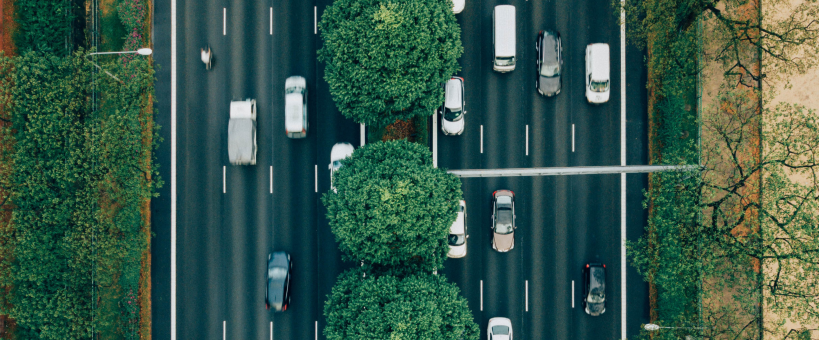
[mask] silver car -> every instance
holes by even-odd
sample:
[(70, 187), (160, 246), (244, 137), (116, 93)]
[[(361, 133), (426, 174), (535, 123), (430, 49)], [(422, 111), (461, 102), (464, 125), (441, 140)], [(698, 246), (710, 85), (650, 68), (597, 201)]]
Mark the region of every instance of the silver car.
[(464, 119), (465, 112), (464, 91), (464, 82), (462, 77), (452, 77), (447, 82), (445, 88), (445, 99), (444, 104), (441, 109), (442, 117), (442, 130), (445, 135), (459, 135), (463, 133), (465, 124)]
[(349, 143), (336, 143), (331, 150), (331, 162), (328, 167), (330, 171), (331, 183), (331, 188), (333, 192), (337, 192), (337, 191), (333, 183), (333, 176), (335, 172), (341, 167), (341, 160), (350, 157), (354, 151), (354, 147)]
[(492, 247), (499, 252), (508, 252), (514, 248), (514, 232), (516, 228), (515, 221), (515, 214), (514, 193), (510, 190), (498, 190), (493, 193), (493, 204), (492, 227), (493, 232)]

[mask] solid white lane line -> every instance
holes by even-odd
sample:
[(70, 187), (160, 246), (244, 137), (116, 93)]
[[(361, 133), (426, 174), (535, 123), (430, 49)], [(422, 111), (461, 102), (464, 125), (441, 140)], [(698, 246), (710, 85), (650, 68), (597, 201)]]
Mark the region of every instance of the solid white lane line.
[(529, 302), (528, 296), (529, 298), (528, 289), (528, 280), (526, 280), (525, 283), (525, 311), (528, 312), (528, 300)]
[[(621, 238), (620, 242), (621, 252), (620, 270), (621, 278), (621, 339), (626, 339), (627, 306), (626, 295), (626, 251), (625, 247), (626, 233), (626, 174), (621, 172)], [(620, 105), (621, 113), (620, 125), (621, 131), (621, 166), (626, 166), (626, 41), (625, 12), (621, 6), (620, 17), (620, 77), (621, 101)], [(621, 3), (625, 3), (625, 0), (621, 0)]]
[(270, 340), (273, 340), (273, 324), (271, 320), (270, 325)]
[(226, 8), (223, 8), (223, 35), (226, 35)]
[(223, 194), (226, 193), (226, 166), (223, 166)]
[(433, 115), (433, 119), (432, 117), (433, 125), (432, 123), (433, 128), (432, 135), (433, 139), (432, 143), (433, 143), (432, 149), (433, 157), (433, 167), (437, 168), (437, 161), (438, 157), (437, 146), (437, 123), (438, 125), (437, 117), (437, 113)]
[(270, 166), (270, 172), (269, 170), (270, 175), (270, 179), (269, 190), (272, 195), (273, 191), (273, 168), (274, 167)]
[(621, 172), (621, 222), (620, 245), (620, 265), (621, 287), (621, 330), (621, 335), (625, 340), (626, 326), (626, 308), (627, 304), (626, 287), (626, 250), (625, 246), (626, 238), (626, 174)]
[(481, 125), (480, 128), (480, 152), (482, 155), (483, 151), (483, 125)]
[[(269, 34), (272, 35), (273, 33), (273, 9), (274, 8), (270, 7), (269, 12)], [(272, 322), (271, 323), (272, 325)]]
[(170, 209), (171, 219), (171, 240), (170, 244), (171, 252), (171, 278), (170, 287), (171, 291), (170, 302), (170, 340), (176, 340), (176, 222), (177, 210), (176, 201), (177, 197), (176, 186), (176, 131), (177, 97), (177, 89), (176, 85), (177, 81), (176, 68), (177, 58), (176, 51), (177, 47), (176, 32), (176, 0), (171, 0), (171, 96), (171, 163), (170, 167), (171, 174), (170, 185), (171, 205)]
[(360, 124), (360, 147), (365, 145), (366, 140), (365, 139), (365, 126), (364, 124)]
[(575, 152), (575, 124), (572, 124), (572, 130), (571, 135), (572, 139), (571, 142), (572, 148), (572, 152)]
[(571, 289), (571, 304), (572, 308), (575, 308), (575, 299), (574, 297), (575, 293), (575, 289), (574, 280), (572, 280)]
[(223, 321), (223, 340), (227, 339), (226, 338), (226, 321)]
[(317, 34), (317, 6), (314, 6), (314, 34)]
[(314, 165), (314, 168), (315, 192), (318, 192), (318, 185), (317, 176), (318, 178), (317, 171), (317, 165)]
[(317, 325), (317, 321), (315, 321), (314, 331), (315, 337), (314, 339), (317, 340), (318, 338), (318, 332)]
[(480, 310), (483, 311), (483, 282), (484, 281), (480, 280)]
[(529, 154), (529, 140), (528, 142), (529, 136), (529, 127), (530, 126), (526, 125), (526, 131), (525, 136), (526, 142), (525, 140), (526, 145), (525, 150), (526, 148), (526, 156), (530, 155)]

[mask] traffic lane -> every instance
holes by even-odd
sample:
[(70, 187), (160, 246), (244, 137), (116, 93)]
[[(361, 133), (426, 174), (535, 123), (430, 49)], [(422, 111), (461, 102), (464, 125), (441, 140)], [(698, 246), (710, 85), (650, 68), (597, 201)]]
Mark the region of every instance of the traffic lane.
[[(482, 253), (483, 271), (483, 314), (476, 320), (481, 328), (482, 337), (486, 337), (486, 329), (489, 319), (496, 317), (505, 317), (511, 320), (515, 334), (519, 337), (526, 338), (524, 323), (525, 299), (525, 281), (522, 269), (523, 254), (531, 250), (527, 241), (522, 239), (518, 232), (524, 228), (530, 228), (531, 222), (528, 215), (530, 209), (528, 202), (532, 194), (525, 188), (531, 187), (530, 178), (522, 177), (518, 178), (489, 178), (485, 180), (486, 191), (480, 205), (482, 210), (487, 212), (478, 225), (487, 236), (486, 246), (490, 247)], [(515, 211), (516, 219), (515, 244), (514, 249), (504, 253), (497, 252), (491, 248), (492, 234), (492, 214), (493, 210), (492, 194), (494, 190), (508, 189), (515, 192)]]
[[(223, 331), (229, 338), (262, 339), (269, 337), (266, 325), (267, 317), (263, 304), (264, 284), (266, 260), (270, 240), (262, 228), (270, 221), (266, 207), (270, 205), (269, 193), (262, 196), (270, 179), (264, 165), (270, 164), (271, 159), (262, 152), (257, 152), (257, 164), (249, 166), (231, 166), (227, 157), (227, 136), (225, 131), (222, 141), (225, 169), (225, 193), (222, 207), (224, 219), (223, 236), (226, 246), (221, 275), (227, 282), (225, 290), (226, 308), (223, 312)], [(230, 100), (255, 99), (257, 106), (257, 136), (258, 150), (270, 150), (269, 138), (272, 132), (268, 127), (271, 120), (270, 110), (271, 100), (269, 91), (270, 80), (259, 76), (269, 65), (256, 54), (247, 53), (249, 47), (264, 43), (265, 33), (262, 28), (267, 20), (259, 15), (261, 6), (248, 0), (229, 3), (225, 12), (225, 31), (221, 38), (224, 45), (222, 63), (213, 67), (226, 70), (229, 87), (226, 92), (230, 94)], [(229, 120), (229, 113), (227, 109), (223, 115), (223, 132)]]
[(439, 270), (439, 274), (446, 276), (449, 281), (455, 283), (461, 289), (461, 294), (467, 301), (475, 321), (481, 320), (480, 300), (481, 296), (480, 282), (484, 277), (483, 263), (484, 253), (493, 251), (490, 244), (491, 236), (487, 231), (487, 221), (491, 215), (491, 211), (486, 209), (485, 204), (489, 195), (484, 188), (485, 179), (477, 178), (461, 178), (463, 197), (466, 203), (467, 216), (465, 221), (467, 237), (466, 243), (467, 249), (467, 255), (462, 258), (448, 258), (444, 263), (443, 269)]
[[(317, 164), (316, 153), (318, 127), (322, 123), (318, 119), (319, 114), (311, 104), (316, 103), (311, 98), (315, 82), (315, 37), (313, 33), (313, 4), (308, 2), (287, 2), (273, 5), (273, 36), (268, 58), (273, 64), (271, 75), (273, 82), (271, 87), (273, 111), (272, 134), (273, 192), (271, 205), (264, 208), (271, 209), (274, 216), (270, 223), (272, 227), (272, 250), (285, 250), (292, 255), (293, 268), (291, 306), (284, 313), (271, 313), (270, 319), (273, 324), (274, 338), (293, 339), (305, 339), (315, 337), (314, 327), (319, 315), (317, 297), (317, 246), (316, 197)], [(298, 74), (306, 78), (308, 85), (308, 136), (300, 140), (288, 138), (285, 133), (284, 94), (285, 78)]]
[[(615, 175), (595, 175), (571, 176), (570, 181), (571, 195), (567, 203), (571, 208), (572, 213), (569, 225), (568, 272), (571, 279), (575, 281), (575, 307), (572, 311), (571, 338), (590, 339), (620, 339), (621, 303), (620, 240), (620, 174)], [(594, 317), (586, 314), (581, 302), (583, 289), (582, 268), (591, 261), (606, 264), (606, 310), (604, 314)]]
[[(447, 136), (441, 131), (442, 115), (437, 113), (438, 125), (437, 129), (438, 153), (438, 167), (450, 169), (471, 169), (480, 168), (481, 156), (480, 150), (481, 134), (480, 127), (483, 123), (483, 117), (487, 114), (483, 94), (485, 69), (491, 68), (491, 64), (482, 62), (482, 42), (487, 33), (483, 31), (481, 8), (475, 3), (469, 3), (462, 13), (455, 15), (461, 29), (461, 40), (464, 50), (458, 61), (461, 68), (455, 75), (464, 78), (464, 99), (465, 103), (464, 132), (458, 136)], [(441, 98), (442, 105), (445, 98)]]
[(171, 158), (171, 104), (171, 80), (170, 65), (171, 55), (170, 4), (168, 0), (157, 0), (153, 11), (154, 25), (153, 45), (155, 49), (152, 58), (157, 67), (155, 85), (156, 107), (155, 123), (163, 128), (158, 131), (158, 135), (162, 138), (155, 153), (160, 178), (166, 183), (156, 191), (160, 195), (151, 199), (151, 231), (155, 236), (150, 239), (151, 259), (151, 337), (155, 339), (164, 339), (170, 337), (170, 324), (171, 240), (171, 174), (170, 170)]
[[(626, 267), (626, 283), (628, 288), (626, 292), (626, 311), (627, 315), (626, 322), (626, 338), (635, 338), (640, 333), (641, 325), (650, 322), (650, 307), (648, 283), (643, 280), (643, 276), (631, 264)], [(627, 194), (626, 199), (626, 236), (629, 241), (635, 242), (644, 235), (648, 217), (648, 211), (642, 207), (643, 196), (642, 191), (648, 188), (648, 174), (627, 174), (626, 181)]]
[[(188, 36), (178, 35), (178, 48), (177, 148), (177, 193), (178, 214), (177, 219), (177, 334), (181, 338), (209, 338), (221, 333), (226, 305), (225, 294), (227, 283), (222, 270), (227, 252), (223, 234), (222, 197), (222, 167), (226, 162), (226, 127), (229, 99), (226, 67), (219, 67), (207, 72), (199, 57), (199, 49), (209, 43), (220, 46), (221, 29), (207, 25), (207, 17), (215, 21), (218, 14), (197, 3), (191, 3), (180, 13), (182, 25), (193, 27), (198, 34)], [(223, 59), (229, 61), (231, 56), (225, 55)]]
[[(565, 0), (557, 0), (557, 8), (576, 8), (578, 12), (588, 14), (581, 16), (572, 16), (569, 21), (569, 38), (564, 38), (564, 65), (568, 65), (566, 76), (575, 80), (567, 90), (572, 92), (571, 96), (574, 104), (571, 113), (571, 123), (575, 125), (575, 151), (570, 161), (570, 166), (587, 166), (620, 165), (620, 89), (622, 85), (620, 77), (620, 46), (619, 25), (609, 6), (601, 6), (597, 3), (587, 2), (578, 3)], [(585, 98), (585, 48), (589, 43), (608, 43), (610, 50), (610, 99), (604, 104), (588, 104)]]
[[(574, 96), (570, 95), (574, 90), (571, 84), (574, 75), (562, 69), (562, 89), (560, 93), (552, 97), (547, 97), (539, 94), (536, 87), (537, 73), (537, 61), (536, 42), (538, 33), (543, 30), (553, 30), (560, 33), (564, 46), (572, 43), (566, 40), (573, 39), (573, 32), (568, 29), (568, 20), (570, 11), (556, 9), (569, 7), (557, 7), (556, 2), (531, 2), (531, 9), (522, 13), (531, 24), (525, 28), (526, 34), (522, 37), (524, 48), (532, 51), (532, 57), (523, 64), (532, 68), (527, 71), (526, 103), (532, 116), (529, 121), (529, 164), (533, 167), (564, 167), (569, 165), (569, 159), (571, 152), (571, 126), (570, 117)], [(567, 53), (563, 54), (564, 59), (570, 57)]]
[(223, 313), (226, 323), (226, 333), (229, 339), (265, 339), (269, 337), (266, 325), (267, 312), (264, 306), (264, 293), (267, 255), (270, 251), (270, 233), (264, 231), (269, 228), (267, 222), (271, 220), (268, 209), (262, 208), (270, 205), (270, 194), (266, 192), (267, 175), (262, 166), (231, 166), (227, 168), (226, 189), (222, 206), (224, 219), (223, 231), (223, 241), (227, 250), (221, 270), (222, 277), (227, 281), (225, 293), (227, 306)]
[(531, 221), (531, 225), (518, 229), (521, 239), (526, 241), (529, 245), (523, 253), (523, 274), (528, 282), (528, 311), (525, 315), (525, 334), (531, 334), (530, 338), (542, 338), (548, 334), (558, 339), (569, 339), (571, 323), (571, 273), (574, 268), (570, 268), (568, 260), (570, 217), (570, 208), (567, 204), (571, 196), (570, 176), (531, 177), (531, 186), (526, 189), (531, 192), (529, 209), (518, 212)]

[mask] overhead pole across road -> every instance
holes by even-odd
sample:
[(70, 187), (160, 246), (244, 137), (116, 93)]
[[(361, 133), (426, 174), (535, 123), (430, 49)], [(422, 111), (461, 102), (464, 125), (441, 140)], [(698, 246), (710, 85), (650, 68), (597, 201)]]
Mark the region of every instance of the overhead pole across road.
[(560, 167), (526, 168), (488, 169), (447, 170), (447, 172), (462, 178), (477, 177), (512, 177), (535, 176), (583, 175), (606, 174), (637, 173), (645, 173), (669, 171), (699, 171), (702, 167), (698, 165), (633, 165), (629, 166), (601, 166), (579, 167)]

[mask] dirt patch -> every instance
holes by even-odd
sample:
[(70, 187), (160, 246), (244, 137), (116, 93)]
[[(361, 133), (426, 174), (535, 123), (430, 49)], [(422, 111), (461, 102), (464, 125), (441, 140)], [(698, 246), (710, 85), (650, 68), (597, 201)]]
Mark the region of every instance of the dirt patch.
[(3, 51), (6, 56), (16, 55), (16, 48), (12, 40), (14, 32), (16, 28), (16, 24), (13, 19), (14, 17), (14, 0), (0, 0), (0, 51)]

